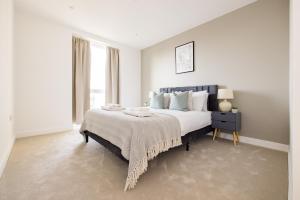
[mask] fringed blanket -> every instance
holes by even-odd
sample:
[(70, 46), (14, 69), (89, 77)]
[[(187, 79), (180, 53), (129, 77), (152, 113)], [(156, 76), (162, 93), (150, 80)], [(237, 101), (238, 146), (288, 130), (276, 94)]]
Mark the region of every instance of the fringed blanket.
[(106, 140), (119, 147), (123, 156), (129, 161), (128, 174), (124, 190), (125, 191), (129, 189), (134, 188), (140, 175), (147, 171), (148, 161), (152, 159), (162, 152), (166, 151), (171, 148), (182, 144), (181, 137), (181, 133), (179, 121), (174, 116), (156, 113), (152, 115), (154, 116), (141, 118), (127, 115), (119, 111), (90, 110), (86, 113), (85, 120), (81, 127), (80, 132), (82, 133), (86, 130), (98, 135)]

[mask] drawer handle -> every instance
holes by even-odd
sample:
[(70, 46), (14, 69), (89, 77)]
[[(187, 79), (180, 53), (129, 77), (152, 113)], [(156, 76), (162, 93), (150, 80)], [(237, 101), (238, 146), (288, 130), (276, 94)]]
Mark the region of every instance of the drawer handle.
[(221, 115), (225, 115), (227, 113), (220, 113)]
[(221, 121), (222, 123), (226, 123), (226, 121)]

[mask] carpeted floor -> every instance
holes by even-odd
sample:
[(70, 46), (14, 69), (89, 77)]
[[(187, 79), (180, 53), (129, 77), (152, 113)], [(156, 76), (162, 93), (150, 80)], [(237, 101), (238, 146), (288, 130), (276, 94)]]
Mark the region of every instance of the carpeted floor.
[(191, 150), (187, 152), (181, 147), (162, 154), (151, 162), (147, 172), (141, 176), (136, 187), (128, 192), (123, 192), (124, 185), (127, 173), (127, 164), (118, 158), (103, 147), (91, 139), (89, 143), (85, 144), (82, 136), (75, 132), (65, 133), (34, 137), (17, 140), (10, 157), (6, 168), (0, 182), (0, 200), (28, 200), (70, 200), (100, 200), (104, 199), (141, 200), (149, 199), (170, 200), (184, 199), (223, 200), (287, 200), (288, 178), (287, 153), (266, 149), (244, 144), (234, 147), (230, 141), (219, 139), (213, 143), (211, 137), (207, 136), (191, 144)]

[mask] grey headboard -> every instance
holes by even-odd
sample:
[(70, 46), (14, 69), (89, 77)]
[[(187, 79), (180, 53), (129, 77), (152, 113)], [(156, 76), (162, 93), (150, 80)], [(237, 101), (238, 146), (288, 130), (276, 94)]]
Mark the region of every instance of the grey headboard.
[(218, 103), (217, 98), (218, 86), (216, 85), (204, 85), (202, 86), (196, 86), (178, 87), (160, 88), (160, 92), (169, 93), (177, 91), (182, 91), (182, 92), (186, 91), (190, 91), (192, 90), (194, 92), (198, 91), (202, 91), (206, 90), (209, 94), (208, 101), (208, 110), (211, 111), (218, 111)]

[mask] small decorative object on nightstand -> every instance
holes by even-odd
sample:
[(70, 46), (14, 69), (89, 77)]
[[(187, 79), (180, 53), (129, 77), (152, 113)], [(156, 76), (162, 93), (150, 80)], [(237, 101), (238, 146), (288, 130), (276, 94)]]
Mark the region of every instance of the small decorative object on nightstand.
[(218, 92), (217, 98), (222, 100), (219, 104), (220, 111), (224, 112), (228, 112), (231, 111), (232, 107), (232, 105), (230, 101), (226, 101), (234, 98), (233, 94), (233, 90), (229, 89), (219, 89)]
[(222, 130), (232, 132), (233, 136), (233, 141), (235, 146), (238, 142), (239, 144), (239, 132), (241, 128), (241, 113), (239, 112), (235, 113), (229, 112), (219, 112), (215, 111), (217, 112), (212, 112), (212, 127), (215, 129), (213, 135), (213, 141), (219, 134), (221, 129)]
[(234, 107), (233, 106), (231, 112), (233, 113), (237, 113), (238, 112), (238, 108)]

